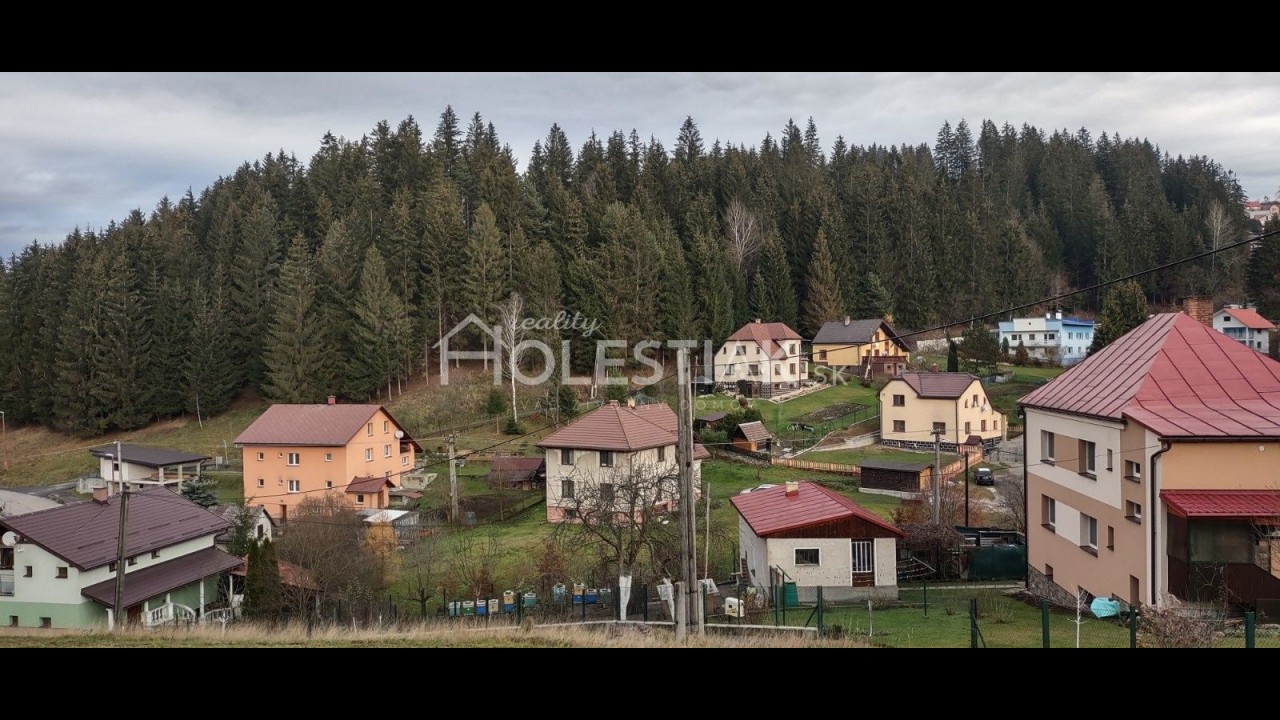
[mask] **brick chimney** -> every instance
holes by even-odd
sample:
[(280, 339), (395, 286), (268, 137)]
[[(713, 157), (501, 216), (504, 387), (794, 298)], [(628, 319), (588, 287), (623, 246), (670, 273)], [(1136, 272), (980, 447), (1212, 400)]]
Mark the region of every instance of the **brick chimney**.
[(93, 501), (99, 504), (106, 504), (109, 496), (109, 491), (105, 481), (102, 486), (95, 486), (92, 490), (92, 497)]
[(843, 324), (844, 326), (848, 326), (851, 324), (851, 320), (849, 316), (845, 316), (843, 319)]
[(629, 408), (635, 408), (636, 404), (634, 396), (629, 396), (626, 400), (626, 406)]
[(785, 496), (792, 497), (798, 495), (799, 489), (799, 483), (796, 481), (787, 481), (785, 485)]
[(930, 366), (930, 372), (934, 373), (938, 373), (939, 371), (939, 367), (937, 363), (932, 363)]
[(1199, 322), (1207, 326), (1212, 327), (1213, 310), (1213, 300), (1211, 296), (1189, 296), (1181, 299), (1181, 311)]
[(328, 405), (335, 405), (336, 403), (336, 396), (332, 395), (328, 395), (327, 401)]

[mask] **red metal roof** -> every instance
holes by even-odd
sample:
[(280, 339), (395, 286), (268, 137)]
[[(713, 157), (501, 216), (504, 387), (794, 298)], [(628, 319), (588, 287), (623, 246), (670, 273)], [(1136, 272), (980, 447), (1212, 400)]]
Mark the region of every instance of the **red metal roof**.
[(978, 377), (968, 373), (948, 372), (905, 372), (898, 378), (906, 382), (915, 392), (919, 397), (953, 399), (961, 397)]
[(676, 444), (676, 414), (664, 402), (630, 407), (612, 401), (571, 422), (537, 443), (538, 447), (607, 450), (629, 452)]
[(354, 477), (345, 489), (345, 493), (367, 493), (372, 494), (380, 492), (385, 487), (396, 487), (392, 480), (386, 477), (374, 476)]
[[(25, 514), (0, 518), (0, 528), (12, 530), (23, 538), (22, 542), (31, 542), (82, 570), (90, 570), (116, 561), (118, 552), (120, 495), (116, 494), (102, 502), (87, 500)], [(139, 555), (207, 535), (212, 536), (229, 528), (231, 523), (167, 488), (154, 487), (131, 492), (125, 530), (125, 556)]]
[(1241, 308), (1222, 308), (1226, 313), (1250, 329), (1259, 330), (1267, 330), (1276, 329), (1275, 325), (1263, 317), (1255, 309)]
[[(406, 433), (399, 442), (411, 442), (421, 451), (420, 447), (384, 407), (376, 404), (275, 404), (270, 407), (235, 439), (235, 445), (275, 445), (343, 447), (364, 428), (378, 410), (384, 411), (394, 427)], [(381, 428), (375, 428), (375, 433), (381, 434)]]
[(784, 359), (788, 354), (779, 342), (785, 340), (804, 340), (799, 334), (784, 323), (778, 322), (753, 322), (745, 325), (727, 338), (727, 341), (754, 341), (772, 359)]
[(1023, 406), (1118, 420), (1128, 417), (1167, 438), (1245, 438), (1280, 437), (1280, 363), (1181, 313), (1158, 314), (1019, 401)]
[(1240, 519), (1280, 517), (1280, 490), (1162, 490), (1159, 495), (1171, 512), (1181, 517), (1206, 518), (1236, 518)]
[(796, 494), (787, 496), (786, 485), (755, 491), (745, 495), (735, 495), (730, 500), (758, 537), (781, 536), (792, 530), (849, 518), (858, 518), (875, 525), (897, 536), (904, 536), (903, 532), (841, 494), (813, 482), (799, 482)]

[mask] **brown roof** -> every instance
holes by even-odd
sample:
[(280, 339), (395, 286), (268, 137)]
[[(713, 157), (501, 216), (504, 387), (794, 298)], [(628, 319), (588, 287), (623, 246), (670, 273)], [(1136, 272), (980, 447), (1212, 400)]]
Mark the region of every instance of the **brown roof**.
[(970, 385), (979, 378), (969, 373), (939, 372), (904, 372), (899, 378), (911, 386), (919, 397), (953, 399), (958, 398), (965, 394)]
[(380, 492), (385, 487), (390, 487), (394, 488), (395, 484), (389, 478), (378, 476), (354, 477), (345, 489), (345, 493), (365, 493), (372, 494)]
[(754, 443), (765, 442), (773, 437), (760, 420), (738, 424), (735, 433), (735, 437), (741, 436), (748, 441)]
[[(17, 516), (0, 518), (0, 526), (14, 531), (26, 542), (32, 542), (81, 570), (90, 570), (116, 561), (118, 552), (119, 504), (121, 495), (116, 494), (103, 503), (88, 500)], [(164, 487), (153, 487), (130, 493), (125, 534), (126, 556), (134, 556), (207, 535), (215, 535), (231, 526), (226, 520)]]
[(1250, 329), (1259, 330), (1267, 330), (1276, 329), (1275, 325), (1260, 315), (1256, 310), (1247, 308), (1224, 308), (1223, 310), (1229, 315)]
[(1181, 313), (1164, 313), (1155, 316), (1020, 400), (1023, 406), (1115, 420), (1129, 418), (1168, 438), (1237, 438), (1280, 437), (1280, 363)]
[(860, 345), (871, 342), (877, 330), (883, 328), (888, 339), (906, 351), (910, 351), (907, 342), (900, 338), (892, 326), (884, 319), (863, 319), (847, 321), (843, 320), (829, 321), (823, 324), (812, 340), (813, 345), (827, 344)]
[[(230, 503), (228, 504), (221, 504), (208, 508), (210, 512), (221, 517), (233, 526), (240, 512), (245, 506), (238, 504)], [(255, 525), (264, 516), (267, 520), (272, 527), (278, 526), (278, 524), (263, 505), (253, 505), (247, 507)], [(228, 529), (218, 534), (215, 539), (218, 542), (230, 542), (234, 527), (229, 527)]]
[[(209, 459), (210, 456), (195, 452), (176, 451), (167, 449), (128, 444), (120, 444), (120, 455), (124, 462), (132, 464), (156, 468), (196, 463)], [(115, 460), (116, 444), (110, 444), (93, 448), (89, 451), (94, 457)]]
[(711, 457), (711, 453), (701, 444), (695, 442), (694, 447), (694, 453), (693, 457), (697, 460), (708, 459)]
[(753, 322), (745, 325), (727, 338), (727, 341), (748, 341), (755, 342), (770, 358), (777, 359), (786, 357), (787, 353), (778, 341), (789, 340), (804, 340), (799, 334), (784, 323), (778, 322)]
[[(383, 406), (374, 404), (275, 404), (270, 407), (235, 439), (235, 445), (274, 445), (343, 447), (365, 427), (375, 413), (383, 410), (397, 430), (405, 430)], [(400, 442), (409, 442), (422, 449), (406, 432)]]
[[(284, 560), (277, 560), (277, 566), (280, 577), (280, 584), (310, 590), (318, 590), (312, 573), (306, 569)], [(242, 577), (247, 576), (247, 561), (243, 558), (238, 558), (238, 565), (230, 571), (231, 575)]]
[(502, 456), (494, 459), (490, 465), (488, 478), (492, 481), (507, 482), (516, 482), (535, 479), (540, 475), (545, 463), (545, 458), (539, 457), (524, 457)]
[(607, 450), (629, 452), (676, 444), (677, 416), (665, 402), (629, 407), (610, 402), (575, 420), (537, 443), (538, 447)]
[(788, 531), (855, 517), (875, 525), (900, 538), (905, 533), (841, 494), (812, 482), (799, 482), (795, 495), (787, 495), (786, 484), (731, 497), (731, 502), (756, 535), (761, 537), (780, 536)]
[[(125, 574), (122, 598), (124, 607), (129, 607), (197, 581), (235, 568), (244, 561), (217, 548), (209, 547), (177, 558)], [(81, 594), (109, 608), (114, 607), (116, 581), (114, 577), (84, 588)]]

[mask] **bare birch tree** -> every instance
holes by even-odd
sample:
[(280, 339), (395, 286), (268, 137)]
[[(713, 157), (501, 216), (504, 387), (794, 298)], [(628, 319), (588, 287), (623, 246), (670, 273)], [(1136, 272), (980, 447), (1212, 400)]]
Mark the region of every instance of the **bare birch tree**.
[(523, 325), (524, 302), (520, 294), (513, 291), (505, 300), (497, 304), (498, 332), (506, 351), (506, 362), (503, 372), (509, 379), (511, 391), (511, 409), (513, 422), (519, 422), (516, 390), (517, 358), (516, 347), (523, 339), (525, 332)]
[(729, 203), (724, 212), (724, 219), (729, 255), (734, 264), (736, 271), (741, 275), (745, 275), (747, 268), (763, 244), (763, 236), (758, 219), (754, 213), (748, 209), (744, 203), (735, 197)]

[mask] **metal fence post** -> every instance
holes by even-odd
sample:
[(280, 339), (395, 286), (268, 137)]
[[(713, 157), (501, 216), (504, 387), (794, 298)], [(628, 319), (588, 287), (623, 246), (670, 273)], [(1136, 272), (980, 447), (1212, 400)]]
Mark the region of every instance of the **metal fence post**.
[(643, 605), (643, 621), (647, 623), (649, 620), (649, 597), (647, 591), (647, 582), (642, 584), (642, 592), (644, 600)]
[(1050, 627), (1049, 623), (1050, 617), (1050, 604), (1048, 600), (1042, 600), (1041, 605), (1042, 637), (1042, 648), (1051, 648), (1050, 635)]
[(817, 625), (819, 638), (825, 636), (824, 613), (823, 586), (819, 585), (817, 588)]
[(1245, 648), (1256, 648), (1256, 614), (1253, 610), (1245, 613)]
[(1129, 633), (1130, 639), (1130, 649), (1137, 649), (1137, 634), (1139, 617), (1140, 615), (1137, 607), (1133, 607), (1130, 613)]
[(923, 591), (924, 617), (927, 618), (928, 614), (928, 598), (927, 593), (928, 583), (927, 578), (924, 578)]
[(971, 598), (969, 605), (971, 648), (978, 648), (978, 642), (977, 609), (977, 598)]

